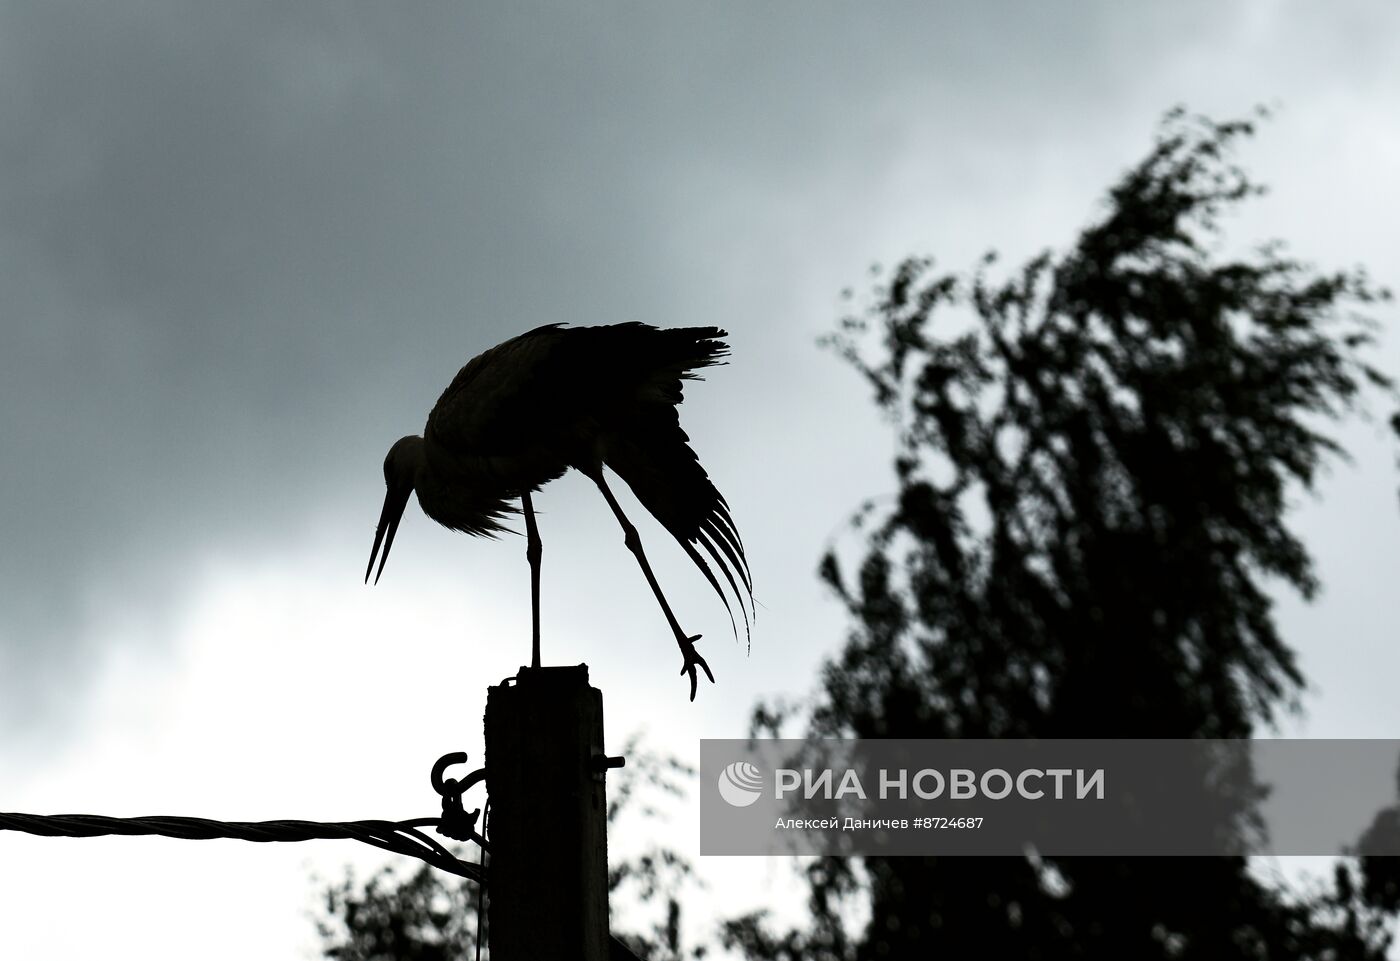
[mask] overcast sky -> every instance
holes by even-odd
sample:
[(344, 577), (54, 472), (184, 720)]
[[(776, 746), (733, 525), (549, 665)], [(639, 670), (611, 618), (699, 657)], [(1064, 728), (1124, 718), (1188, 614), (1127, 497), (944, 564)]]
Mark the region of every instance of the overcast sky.
[[(730, 330), (733, 360), (688, 389), (682, 418), (748, 543), (759, 611), (751, 655), (732, 642), (719, 602), (654, 525), (639, 525), (684, 626), (698, 633), (718, 681), (689, 706), (675, 648), (603, 502), (582, 478), (568, 477), (540, 494), (546, 662), (588, 663), (606, 698), (611, 744), (650, 724), (653, 744), (694, 756), (697, 738), (737, 735), (757, 696), (810, 691), (816, 665), (842, 641), (843, 617), (813, 576), (818, 556), (860, 499), (889, 490), (890, 439), (857, 378), (813, 343), (837, 318), (841, 288), (866, 285), (868, 264), (926, 252), (957, 268), (994, 246), (1013, 259), (1072, 240), (1113, 178), (1145, 152), (1158, 117), (1175, 103), (1228, 118), (1265, 102), (1282, 108), (1242, 157), (1273, 192), (1230, 227), (1242, 241), (1279, 235), (1323, 266), (1367, 265), (1379, 281), (1400, 287), (1400, 9), (1389, 3), (865, 3), (293, 3), (0, 3), (0, 810), (259, 818), (413, 817), (435, 810), (425, 772), (437, 755), (462, 746), (478, 757), (484, 691), (528, 657), (528, 578), (521, 541), (482, 542), (446, 532), (411, 508), (379, 588), (360, 584), (382, 495), (381, 460), (393, 438), (416, 431), (456, 368), (483, 348), (542, 323), (718, 324)], [(310, 945), (307, 871), (334, 877), (345, 860), (378, 863), (339, 844), (263, 847), (150, 840), (55, 841), (0, 835), (0, 955), (40, 959), (92, 956), (188, 957), (226, 958), (295, 956)], [(1400, 736), (1393, 579), (1400, 562), (1394, 459), (1376, 424), (1347, 431), (1354, 454), (1297, 513), (1326, 585), (1313, 607), (1281, 597), (1279, 617), (1316, 687), (1290, 734), (1350, 737)], [(745, 908), (723, 889), (711, 892), (717, 911)], [(773, 889), (794, 888), (782, 865), (768, 865)], [(693, 846), (693, 824), (680, 821), (676, 843)], [(1395, 337), (1382, 364), (1400, 374)]]

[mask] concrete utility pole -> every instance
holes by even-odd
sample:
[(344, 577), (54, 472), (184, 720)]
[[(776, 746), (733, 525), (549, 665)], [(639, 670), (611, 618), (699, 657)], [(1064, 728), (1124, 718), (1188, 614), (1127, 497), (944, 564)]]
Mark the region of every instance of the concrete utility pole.
[(489, 688), (485, 718), (486, 776), (490, 805), (490, 874), (488, 938), (492, 961), (607, 961), (610, 955), (608, 916), (605, 771), (622, 760), (609, 761), (604, 752), (602, 693), (589, 685), (586, 665), (574, 667), (522, 668), (514, 682)]

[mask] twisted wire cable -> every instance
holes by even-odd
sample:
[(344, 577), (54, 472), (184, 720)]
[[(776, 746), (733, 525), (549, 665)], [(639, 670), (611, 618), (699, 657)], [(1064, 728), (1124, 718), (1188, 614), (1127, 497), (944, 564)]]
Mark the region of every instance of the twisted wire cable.
[[(367, 820), (340, 822), (322, 822), (299, 820), (279, 820), (248, 822), (227, 822), (195, 817), (161, 816), (126, 818), (79, 814), (49, 816), (0, 812), (0, 829), (51, 837), (90, 837), (116, 835), (153, 835), (192, 840), (235, 839), (261, 843), (294, 842), (317, 839), (352, 839), (395, 853), (417, 858), (441, 870), (479, 882), (485, 882), (485, 873), (480, 864), (459, 859), (440, 843), (423, 833), (421, 828), (441, 828), (442, 818), (423, 818), (405, 821)], [(484, 842), (473, 830), (471, 840)]]
[(123, 818), (84, 814), (46, 815), (0, 812), (0, 829), (51, 837), (141, 836), (152, 835), (192, 840), (235, 839), (260, 843), (291, 842), (321, 839), (352, 839), (395, 853), (417, 858), (436, 868), (484, 884), (487, 876), (483, 864), (462, 860), (420, 829), (431, 828), (450, 839), (475, 842), (485, 855), (490, 843), (475, 827), (479, 812), (466, 812), (461, 797), (471, 787), (484, 781), (486, 772), (481, 768), (462, 779), (444, 777), (447, 767), (467, 761), (465, 752), (454, 752), (441, 757), (433, 767), (430, 780), (435, 791), (442, 799), (442, 816), (399, 821), (373, 820), (326, 822), (299, 820), (277, 820), (250, 822), (228, 822), (196, 817), (162, 816)]

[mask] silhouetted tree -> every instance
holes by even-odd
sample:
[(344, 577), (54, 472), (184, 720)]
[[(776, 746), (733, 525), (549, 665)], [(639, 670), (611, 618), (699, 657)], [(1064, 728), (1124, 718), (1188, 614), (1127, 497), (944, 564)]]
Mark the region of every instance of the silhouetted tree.
[[(1239, 257), (1225, 253), (1218, 218), (1259, 190), (1229, 157), (1251, 122), (1218, 123), (1173, 111), (1149, 155), (1110, 190), (1105, 212), (1062, 254), (1043, 253), (1003, 282), (990, 279), (991, 256), (969, 276), (939, 273), (929, 258), (906, 259), (827, 342), (863, 375), (898, 433), (897, 498), (882, 514), (868, 504), (855, 523), (870, 526), (863, 559), (850, 575), (832, 551), (821, 562), (821, 576), (842, 598), (855, 624), (841, 653), (825, 665), (809, 726), (814, 737), (1246, 737), (1294, 703), (1304, 679), (1274, 620), (1269, 589), (1281, 584), (1312, 598), (1318, 586), (1309, 555), (1288, 521), (1289, 493), (1312, 489), (1326, 460), (1342, 453), (1328, 426), (1355, 411), (1369, 386), (1394, 399), (1391, 381), (1367, 361), (1374, 325), (1353, 311), (1386, 297), (1359, 270), (1324, 274), (1287, 257), (1277, 243)], [(1380, 958), (1390, 935), (1381, 908), (1395, 910), (1394, 888), (1357, 865), (1341, 865), (1334, 889), (1299, 904), (1251, 875), (1243, 859), (868, 858), (818, 861), (809, 872), (815, 927), (774, 936), (758, 914), (726, 925), (725, 943), (761, 958)], [(836, 919), (836, 904), (847, 894), (868, 900), (869, 922), (852, 942)], [(862, 349), (873, 336), (880, 346), (873, 360)]]
[(475, 956), (478, 916), (475, 884), (450, 879), (424, 864), (404, 880), (389, 867), (381, 869), (361, 886), (349, 872), (344, 880), (324, 891), (325, 917), (316, 919), (325, 956), (336, 961), (468, 961)]

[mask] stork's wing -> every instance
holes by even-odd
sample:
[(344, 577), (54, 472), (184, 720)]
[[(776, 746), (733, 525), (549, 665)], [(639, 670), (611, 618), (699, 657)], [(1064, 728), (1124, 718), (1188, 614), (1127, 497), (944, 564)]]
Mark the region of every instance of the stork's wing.
[(606, 352), (600, 366), (613, 366), (615, 378), (627, 387), (625, 395), (613, 398), (615, 405), (602, 414), (604, 462), (621, 476), (649, 512), (668, 530), (707, 579), (726, 606), (733, 623), (733, 609), (714, 572), (719, 571), (738, 602), (748, 637), (752, 607), (752, 584), (743, 545), (726, 502), (705, 472), (680, 425), (676, 406), (683, 401), (683, 380), (694, 379), (697, 371), (722, 362), (728, 351), (725, 331), (712, 327), (659, 330), (639, 324), (628, 324), (596, 329), (593, 342)]
[(752, 606), (752, 583), (743, 545), (726, 502), (703, 468), (680, 425), (676, 409), (668, 404), (656, 404), (643, 409), (627, 428), (610, 438), (605, 462), (627, 483), (644, 507), (670, 532), (722, 599), (733, 623), (733, 609), (715, 574), (717, 567), (736, 599), (749, 637)]

